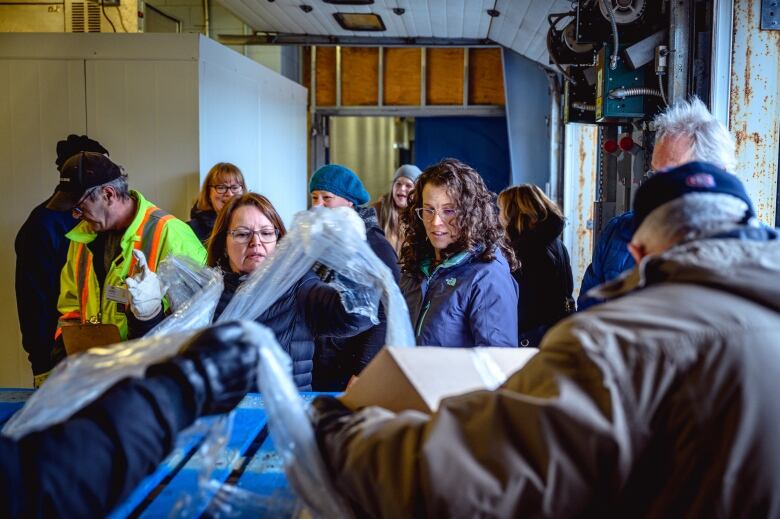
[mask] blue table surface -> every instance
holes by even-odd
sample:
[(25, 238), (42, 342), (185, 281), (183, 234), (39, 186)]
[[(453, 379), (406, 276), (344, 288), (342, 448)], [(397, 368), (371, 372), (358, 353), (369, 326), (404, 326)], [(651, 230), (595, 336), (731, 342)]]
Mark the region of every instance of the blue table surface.
[[(287, 483), (281, 458), (276, 452), (268, 431), (264, 402), (261, 394), (251, 393), (237, 407), (229, 440), (223, 450), (220, 462), (210, 476), (219, 484), (226, 483), (253, 493), (252, 498), (244, 513), (234, 507), (232, 517), (253, 516), (291, 517), (298, 514), (298, 503)], [(204, 464), (204, 454), (198, 450), (205, 437), (205, 432), (181, 435), (175, 448), (153, 473), (143, 479), (130, 496), (108, 516), (112, 519), (131, 517), (170, 517), (172, 509), (185, 507), (184, 513), (176, 516), (198, 517), (203, 514), (214, 515), (220, 504), (226, 501), (226, 490), (223, 486), (219, 492), (197, 492), (199, 470)], [(21, 408), (32, 393), (29, 389), (0, 389), (0, 426), (8, 420), (14, 412)], [(217, 417), (208, 417), (201, 420), (206, 425), (216, 422)], [(309, 401), (319, 393), (302, 393), (303, 397)]]

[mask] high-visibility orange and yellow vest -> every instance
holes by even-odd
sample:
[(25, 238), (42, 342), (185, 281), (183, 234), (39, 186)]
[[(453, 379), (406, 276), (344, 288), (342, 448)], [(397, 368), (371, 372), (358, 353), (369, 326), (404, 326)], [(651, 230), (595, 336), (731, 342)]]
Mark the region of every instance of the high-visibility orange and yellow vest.
[(137, 201), (137, 211), (135, 217), (122, 236), (120, 243), (120, 253), (111, 264), (102, 287), (98, 285), (98, 280), (93, 268), (93, 256), (87, 245), (98, 236), (86, 221), (79, 222), (66, 236), (70, 241), (67, 260), (61, 274), (61, 287), (58, 303), (58, 309), (61, 315), (55, 338), (60, 336), (63, 322), (70, 321), (114, 324), (119, 328), (121, 339), (127, 339), (126, 305), (107, 298), (109, 287), (115, 287), (123, 293), (126, 289), (125, 279), (134, 274), (136, 261), (132, 254), (133, 249), (143, 250), (151, 271), (156, 271), (159, 264), (167, 255), (185, 256), (200, 264), (205, 264), (206, 252), (201, 242), (187, 224), (153, 205), (137, 192), (131, 190), (131, 196)]

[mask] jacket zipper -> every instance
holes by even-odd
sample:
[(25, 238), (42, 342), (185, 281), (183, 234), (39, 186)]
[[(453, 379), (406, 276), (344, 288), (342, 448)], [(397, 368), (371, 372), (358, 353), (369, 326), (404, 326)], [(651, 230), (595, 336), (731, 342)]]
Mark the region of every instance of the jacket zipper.
[(421, 329), (428, 310), (429, 310), (431, 303), (429, 300), (424, 307), (421, 315), (418, 321), (417, 331), (416, 336), (419, 337), (421, 333)]
[[(426, 303), (423, 307), (417, 323), (417, 329), (416, 336), (419, 337), (420, 336), (423, 323), (431, 304), (430, 298)], [(434, 277), (438, 274), (439, 268), (437, 267), (428, 279), (428, 291), (426, 291), (426, 299), (430, 290), (431, 284), (434, 279)]]

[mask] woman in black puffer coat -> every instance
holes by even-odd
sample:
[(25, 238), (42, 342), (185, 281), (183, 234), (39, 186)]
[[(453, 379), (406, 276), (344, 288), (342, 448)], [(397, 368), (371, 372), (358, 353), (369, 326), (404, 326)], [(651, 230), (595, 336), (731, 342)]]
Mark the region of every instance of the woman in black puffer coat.
[(564, 225), (564, 220), (560, 209), (535, 185), (527, 184), (508, 188), (499, 194), (500, 219), (507, 232), (507, 236), (521, 265), (513, 274), (519, 286), (518, 322), (519, 345), (537, 347), (547, 330), (558, 321), (575, 310), (572, 296), (573, 282), (569, 255), (560, 238)]
[[(322, 281), (310, 270), (300, 278), (265, 311), (255, 320), (273, 331), (282, 349), (291, 357), (294, 381), (301, 391), (311, 390), (313, 362), (315, 351), (315, 339), (330, 337), (341, 338), (354, 336), (373, 325), (367, 317), (347, 312), (341, 302), (341, 294), (335, 289)], [(286, 230), (282, 221), (272, 204), (265, 196), (250, 192), (230, 200), (219, 214), (208, 244), (208, 265), (222, 269), (224, 288), (216, 308), (214, 319), (219, 317), (249, 274), (255, 270), (276, 247), (278, 240), (284, 237)], [(129, 334), (131, 338), (142, 336), (164, 318), (163, 311), (146, 321), (140, 321), (130, 312), (128, 316)]]

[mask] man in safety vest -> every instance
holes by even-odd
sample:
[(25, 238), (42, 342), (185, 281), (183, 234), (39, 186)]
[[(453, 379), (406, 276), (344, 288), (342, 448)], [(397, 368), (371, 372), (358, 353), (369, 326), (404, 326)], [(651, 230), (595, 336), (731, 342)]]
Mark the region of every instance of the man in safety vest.
[[(153, 205), (138, 192), (129, 190), (126, 176), (121, 168), (104, 155), (90, 152), (82, 152), (67, 160), (61, 170), (60, 183), (47, 208), (63, 211), (72, 211), (73, 216), (81, 220), (66, 236), (70, 241), (66, 263), (62, 271), (58, 309), (61, 315), (55, 337), (61, 347), (62, 325), (91, 323), (112, 324), (117, 327), (122, 341), (127, 337), (128, 308), (137, 317), (151, 317), (138, 315), (150, 308), (156, 313), (161, 309), (160, 305), (148, 305), (144, 308), (129, 307), (128, 302), (126, 279), (137, 273), (140, 280), (148, 272), (154, 272), (161, 260), (169, 255), (186, 256), (201, 264), (205, 263), (206, 250), (187, 224)], [(59, 346), (53, 355), (55, 363), (64, 357), (64, 351)]]

